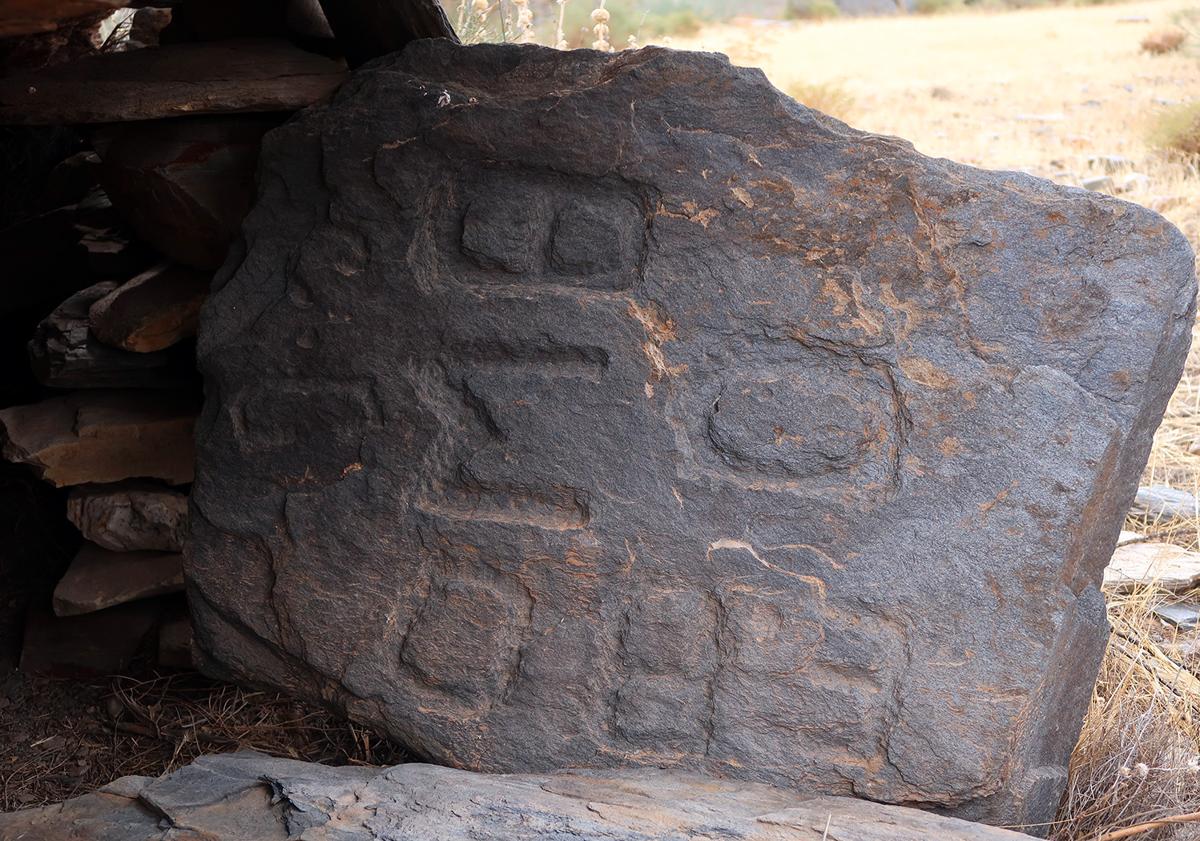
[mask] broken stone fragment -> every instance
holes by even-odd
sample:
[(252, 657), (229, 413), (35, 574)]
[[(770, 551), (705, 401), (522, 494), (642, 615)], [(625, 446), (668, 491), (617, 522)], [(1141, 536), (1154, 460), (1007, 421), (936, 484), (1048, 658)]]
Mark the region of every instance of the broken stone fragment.
[(170, 370), (170, 356), (165, 353), (132, 353), (97, 341), (89, 327), (89, 308), (118, 288), (115, 282), (103, 282), (77, 292), (61, 304), (39, 324), (28, 346), (32, 369), (43, 385), (59, 388), (103, 388), (126, 387), (163, 388), (181, 385), (181, 377)]
[(61, 617), (84, 614), (151, 597), (182, 591), (184, 584), (181, 555), (177, 553), (143, 552), (114, 552), (92, 544), (84, 543), (53, 593), (54, 612)]
[(1180, 519), (1192, 519), (1200, 516), (1200, 503), (1192, 493), (1165, 485), (1139, 486), (1130, 513), (1153, 521)]
[(147, 354), (164, 349), (194, 335), (201, 307), (208, 294), (210, 274), (180, 266), (162, 264), (144, 272), (119, 286), (114, 286), (91, 304), (89, 320), (91, 332), (102, 342), (124, 350)]
[[(31, 611), (27, 620), (22, 648), (20, 667), (22, 671), (53, 676), (83, 678), (114, 674), (124, 670), (158, 621), (162, 606), (154, 601), (141, 601), (78, 616), (57, 617), (48, 609)], [(0, 822), (0, 838), (6, 838), (3, 827)]]
[(1192, 603), (1178, 603), (1155, 606), (1152, 611), (1165, 622), (1186, 631), (1195, 630), (1200, 624), (1200, 605)]
[(191, 482), (194, 466), (193, 430), (198, 401), (194, 394), (174, 391), (95, 391), (80, 391), (39, 403), (0, 410), (1, 453), (5, 459), (31, 466), (43, 479), (57, 486), (116, 482), (131, 478), (157, 478), (174, 485)]
[(198, 269), (211, 270), (220, 266), (252, 200), (255, 167), (263, 134), (279, 123), (279, 118), (270, 114), (200, 117), (108, 126), (93, 132), (93, 142), (102, 159), (101, 180), (111, 200), (138, 235), (172, 260)]
[[(5, 276), (10, 279), (0, 300), (0, 315), (34, 309), (38, 318), (49, 312), (71, 294), (96, 282), (89, 250), (81, 240), (86, 234), (115, 223), (117, 218), (109, 203), (97, 197), (79, 205), (63, 207), (26, 219), (0, 231), (0, 253), (5, 254)], [(146, 267), (138, 265), (125, 279)], [(27, 333), (20, 338), (22, 342), (30, 338)]]
[(104, 548), (120, 552), (143, 551), (182, 551), (187, 528), (187, 498), (185, 494), (154, 483), (133, 481), (109, 485), (86, 485), (72, 489), (67, 502), (67, 516), (86, 539)]
[(1118, 546), (1104, 572), (1104, 586), (1115, 591), (1125, 591), (1139, 587), (1152, 586), (1171, 591), (1185, 591), (1200, 584), (1200, 553), (1193, 552), (1176, 545), (1158, 542), (1135, 542)]
[(1030, 841), (1031, 836), (916, 810), (842, 797), (817, 796), (760, 785), (659, 770), (588, 771), (492, 776), (414, 762), (389, 768), (334, 767), (245, 752), (203, 757), (163, 778), (124, 777), (92, 793), (52, 806), (0, 815), (0, 837), (36, 841), (159, 841), (184, 826), (187, 836), (215, 841), (372, 841), (376, 839), (459, 841), (673, 841), (716, 838), (759, 841)]

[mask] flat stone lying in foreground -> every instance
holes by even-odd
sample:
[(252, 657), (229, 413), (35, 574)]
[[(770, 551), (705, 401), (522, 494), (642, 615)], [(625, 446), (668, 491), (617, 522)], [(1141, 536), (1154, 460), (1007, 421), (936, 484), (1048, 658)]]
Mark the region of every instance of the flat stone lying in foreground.
[(375, 841), (386, 838), (419, 841), (594, 841), (673, 841), (704, 838), (755, 841), (1018, 841), (1030, 836), (901, 807), (830, 796), (807, 797), (757, 784), (730, 782), (653, 770), (599, 773), (493, 776), (416, 763), (389, 768), (336, 768), (248, 753), (204, 757), (164, 778), (125, 777), (91, 794), (57, 805), (0, 816), (0, 841), (160, 841), (183, 837), (219, 841)]
[(1107, 635), (1099, 583), (1189, 345), (1196, 288), (1192, 252), (1180, 232), (1145, 208), (1015, 173), (989, 172), (919, 155), (904, 141), (861, 133), (787, 99), (761, 76), (713, 55), (652, 48), (615, 54), (424, 40), (360, 68), (328, 107), (309, 109), (264, 138), (257, 203), (202, 315), (198, 355), (207, 383), (190, 520), (189, 599), (206, 671), (334, 704), (435, 762), (473, 770), (521, 773), (567, 767), (661, 766), (815, 792), (939, 808), (1002, 825), (1036, 825), (1052, 819)]

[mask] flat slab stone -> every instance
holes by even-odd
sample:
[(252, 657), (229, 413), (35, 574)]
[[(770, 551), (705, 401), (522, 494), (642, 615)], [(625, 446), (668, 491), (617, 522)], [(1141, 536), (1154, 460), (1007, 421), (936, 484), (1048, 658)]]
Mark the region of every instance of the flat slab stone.
[(1190, 519), (1200, 517), (1200, 501), (1190, 492), (1163, 485), (1139, 487), (1130, 512), (1153, 521), (1163, 520)]
[(1172, 591), (1188, 590), (1200, 584), (1200, 554), (1172, 544), (1157, 542), (1139, 542), (1118, 546), (1104, 572), (1104, 587), (1119, 591), (1125, 591), (1138, 587), (1153, 586)]
[(1161, 605), (1154, 608), (1153, 612), (1162, 620), (1183, 630), (1195, 630), (1200, 624), (1200, 605), (1188, 603), (1181, 603), (1177, 604)]
[(375, 841), (382, 838), (448, 841), (559, 841), (565, 839), (620, 841), (670, 841), (725, 838), (760, 841), (1021, 841), (1031, 836), (914, 810), (839, 797), (812, 796), (756, 785), (655, 770), (600, 773), (492, 776), (415, 763), (388, 768), (330, 767), (245, 752), (204, 757), (163, 778), (125, 777), (91, 794), (57, 805), (0, 815), (0, 837), (36, 841), (59, 841), (68, 835), (74, 841), (161, 841), (165, 826), (185, 828), (189, 836), (214, 841)]
[(713, 55), (648, 49), (611, 54), (425, 40), (364, 66), (327, 106), (306, 111), (264, 138), (259, 198), (202, 314), (198, 353), (207, 381), (188, 559), (189, 594), (203, 669), (334, 703), (432, 760), (469, 769), (526, 772), (566, 766), (662, 765), (813, 791), (930, 807), (1011, 826), (1052, 818), (1107, 635), (1100, 585), (1166, 403), (1183, 367), (1194, 317), (1195, 261), (1185, 238), (1162, 218), (1136, 205), (1010, 172), (989, 172), (921, 156), (903, 141), (861, 133), (792, 102), (761, 76)]
[(115, 482), (131, 478), (154, 478), (181, 485), (192, 480), (194, 468), (193, 429), (199, 402), (193, 394), (170, 391), (121, 391), (89, 390), (49, 399), (39, 403), (0, 410), (0, 454), (7, 460), (29, 465), (45, 480), (59, 487), (81, 484)]
[(158, 48), (100, 55), (25, 73), (15, 73), (0, 79), (0, 124), (67, 124), (108, 123), (230, 112), (287, 112), (321, 101), (346, 80), (344, 63), (299, 49), (283, 39), (233, 39), (225, 41), (175, 44)]
[(183, 591), (184, 585), (181, 554), (154, 552), (114, 552), (85, 542), (52, 594), (54, 613), (61, 617), (90, 613), (141, 599)]
[(67, 500), (67, 516), (86, 539), (106, 549), (121, 552), (152, 550), (182, 552), (187, 530), (187, 495), (155, 483), (134, 481), (108, 485), (86, 485), (72, 490)]

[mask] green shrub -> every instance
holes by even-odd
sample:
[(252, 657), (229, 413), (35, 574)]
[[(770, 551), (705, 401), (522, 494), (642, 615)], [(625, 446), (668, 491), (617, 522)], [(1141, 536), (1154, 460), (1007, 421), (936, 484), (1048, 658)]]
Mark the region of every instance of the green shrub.
[(1189, 157), (1200, 157), (1200, 101), (1174, 107), (1161, 114), (1152, 129), (1150, 138), (1153, 145), (1166, 151)]
[(820, 20), (838, 17), (842, 13), (834, 0), (787, 0), (784, 15), (785, 19), (792, 20)]

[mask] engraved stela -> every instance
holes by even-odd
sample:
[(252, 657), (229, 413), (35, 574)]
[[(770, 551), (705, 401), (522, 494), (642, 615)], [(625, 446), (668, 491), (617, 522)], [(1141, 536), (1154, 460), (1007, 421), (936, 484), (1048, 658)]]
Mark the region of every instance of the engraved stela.
[(330, 702), (436, 763), (513, 773), (563, 767), (657, 766), (922, 807), (1010, 825), (1052, 818), (1107, 632), (1098, 580), (1188, 346), (1195, 280), (1191, 254), (1179, 233), (1149, 211), (1012, 173), (991, 173), (923, 157), (902, 141), (860, 133), (787, 99), (760, 76), (714, 55), (649, 49), (613, 54), (424, 40), (363, 67), (329, 105), (303, 113), (268, 135), (238, 258), (223, 272), (202, 319), (198, 349), (209, 398), (200, 421), (187, 576), (206, 670)]

